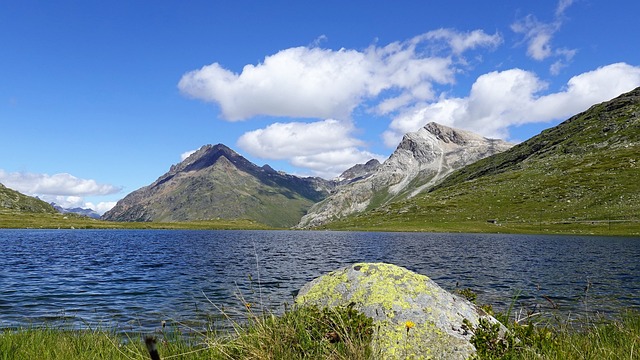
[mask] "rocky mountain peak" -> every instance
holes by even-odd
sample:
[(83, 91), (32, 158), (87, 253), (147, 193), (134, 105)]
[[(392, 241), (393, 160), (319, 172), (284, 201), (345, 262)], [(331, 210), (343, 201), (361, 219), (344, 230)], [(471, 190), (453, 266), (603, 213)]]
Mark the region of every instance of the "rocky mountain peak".
[(479, 136), (470, 132), (449, 127), (433, 122), (431, 122), (424, 126), (424, 130), (432, 134), (440, 141), (447, 143), (453, 143), (461, 145), (465, 145), (470, 139), (477, 139)]
[(476, 134), (434, 123), (429, 123), (415, 132), (407, 133), (391, 156), (366, 177), (361, 177), (342, 185), (335, 193), (312, 207), (302, 219), (298, 227), (316, 226), (356, 212), (360, 212), (395, 201), (413, 196), (432, 187), (454, 171), (483, 158), (509, 149), (513, 145), (500, 140), (488, 139)]
[(365, 178), (373, 174), (380, 166), (380, 162), (376, 159), (372, 159), (364, 164), (357, 164), (350, 168), (344, 171), (341, 175), (336, 178), (337, 181), (342, 182), (350, 182)]
[(327, 196), (335, 183), (317, 178), (302, 178), (278, 172), (267, 165), (259, 167), (225, 145), (204, 145), (180, 163), (171, 166), (170, 170), (151, 184), (131, 193), (117, 203), (115, 207), (103, 215), (103, 219), (121, 221), (176, 221), (203, 220), (219, 218), (232, 219), (248, 219), (276, 227), (288, 227), (296, 224), (311, 205)]
[(216, 163), (220, 157), (224, 157), (231, 162), (235, 159), (243, 159), (240, 155), (233, 150), (222, 144), (212, 145), (208, 144), (203, 146), (180, 163), (172, 166), (170, 169), (170, 173), (196, 171), (210, 166)]

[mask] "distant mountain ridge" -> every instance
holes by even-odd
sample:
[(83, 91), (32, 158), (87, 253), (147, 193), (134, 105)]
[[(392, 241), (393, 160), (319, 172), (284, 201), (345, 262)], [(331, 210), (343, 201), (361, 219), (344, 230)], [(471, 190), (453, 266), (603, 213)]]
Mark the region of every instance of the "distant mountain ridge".
[(367, 163), (363, 164), (357, 164), (350, 168), (346, 170), (340, 175), (335, 179), (339, 184), (345, 184), (356, 181), (371, 176), (381, 166), (380, 162), (376, 159), (370, 159)]
[[(611, 100), (597, 104), (557, 125), (505, 151), (458, 169), (428, 191), (411, 198), (389, 204), (328, 224), (329, 228), (348, 229), (353, 227), (362, 228), (364, 224), (377, 224), (370, 229), (421, 229), (432, 223), (438, 224), (474, 222), (487, 224), (487, 219), (497, 224), (536, 224), (536, 231), (543, 231), (546, 223), (567, 224), (585, 223), (591, 226), (632, 223), (640, 222), (640, 124), (640, 87)], [(579, 227), (575, 231), (590, 231)]]
[(102, 216), (94, 210), (89, 208), (82, 208), (78, 207), (72, 208), (65, 208), (59, 205), (54, 202), (51, 202), (50, 205), (54, 207), (57, 211), (64, 214), (69, 213), (71, 213), (89, 217), (94, 219), (98, 219)]
[(333, 180), (309, 177), (303, 178), (276, 171), (267, 165), (259, 167), (223, 144), (204, 146), (180, 163), (171, 166), (168, 172), (161, 176), (153, 183), (129, 194), (101, 217), (105, 220), (120, 221), (183, 221), (217, 219), (248, 219), (276, 227), (303, 227), (316, 226), (336, 217), (343, 216), (414, 195), (432, 186), (456, 169), (490, 155), (507, 149), (512, 145), (500, 140), (488, 139), (469, 132), (454, 129), (434, 123), (430, 123), (417, 132), (407, 134), (394, 153), (382, 164), (377, 160), (355, 165)]
[(257, 166), (223, 144), (204, 146), (180, 163), (172, 166), (169, 171), (150, 185), (134, 191), (118, 202), (114, 208), (104, 214), (102, 219), (117, 221), (178, 221), (220, 219), (248, 219), (276, 227), (289, 227), (295, 225), (311, 205), (327, 196), (335, 186), (334, 182), (318, 178), (303, 178), (278, 172), (266, 165), (262, 167)]
[(383, 164), (371, 165), (365, 175), (353, 182), (340, 187), (329, 197), (314, 205), (296, 227), (303, 228), (318, 226), (351, 214), (361, 212), (405, 198), (409, 198), (435, 185), (455, 170), (491, 155), (507, 150), (513, 145), (501, 140), (489, 139), (467, 131), (452, 128), (432, 122), (417, 131), (406, 134), (394, 152)]

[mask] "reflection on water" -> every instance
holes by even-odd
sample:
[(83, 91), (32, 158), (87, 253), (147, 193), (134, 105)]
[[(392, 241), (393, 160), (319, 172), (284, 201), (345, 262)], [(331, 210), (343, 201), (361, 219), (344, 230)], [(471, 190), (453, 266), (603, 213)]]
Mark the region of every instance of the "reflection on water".
[(292, 303), (292, 293), (317, 276), (355, 262), (390, 262), (429, 276), (447, 290), (468, 287), (479, 293), (479, 301), (504, 309), (518, 290), (522, 292), (519, 300), (534, 302), (548, 295), (564, 312), (599, 311), (615, 311), (621, 307), (640, 307), (640, 238), (630, 238), (464, 234), (319, 232), (293, 231), (244, 231), (66, 230), (0, 230), (0, 327), (31, 324), (66, 322), (79, 326), (96, 325), (139, 330), (155, 328), (163, 318), (203, 325), (218, 312), (215, 305), (230, 311), (242, 309), (239, 293), (249, 302), (280, 312), (284, 303)]

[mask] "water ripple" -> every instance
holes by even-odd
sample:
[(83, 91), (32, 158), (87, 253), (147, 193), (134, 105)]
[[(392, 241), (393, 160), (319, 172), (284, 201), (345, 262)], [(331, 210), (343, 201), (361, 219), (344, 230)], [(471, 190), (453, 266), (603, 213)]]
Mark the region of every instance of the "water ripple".
[(499, 308), (509, 306), (512, 297), (520, 291), (520, 301), (547, 305), (541, 296), (549, 297), (565, 312), (594, 311), (614, 311), (622, 307), (639, 308), (640, 274), (640, 238), (462, 234), (383, 233), (276, 231), (220, 231), (0, 230), (0, 324), (0, 328), (43, 323), (69, 323), (79, 326), (99, 324), (134, 330), (156, 329), (161, 320), (171, 319), (189, 322), (193, 326), (203, 326), (218, 314), (216, 307), (223, 307), (230, 311), (243, 311), (241, 300), (279, 310), (283, 303), (291, 303), (293, 293), (315, 277), (355, 262), (390, 262), (429, 276), (446, 289), (471, 288), (478, 292), (480, 302), (490, 303)]

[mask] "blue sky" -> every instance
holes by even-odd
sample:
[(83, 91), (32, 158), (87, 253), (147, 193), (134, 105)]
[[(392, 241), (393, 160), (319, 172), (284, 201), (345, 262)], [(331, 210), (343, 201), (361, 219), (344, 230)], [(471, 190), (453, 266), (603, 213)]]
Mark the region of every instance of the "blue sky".
[(354, 164), (389, 157), (405, 132), (414, 131), (430, 121), (512, 141), (523, 141), (598, 102), (605, 101), (640, 85), (640, 52), (638, 45), (640, 2), (630, 0), (609, 2), (590, 0), (528, 1), (145, 1), (61, 1), (0, 0), (0, 184), (67, 206), (91, 207), (103, 213), (125, 195), (154, 181), (185, 155), (203, 145), (224, 143), (258, 165), (266, 164), (293, 174), (332, 177)]

